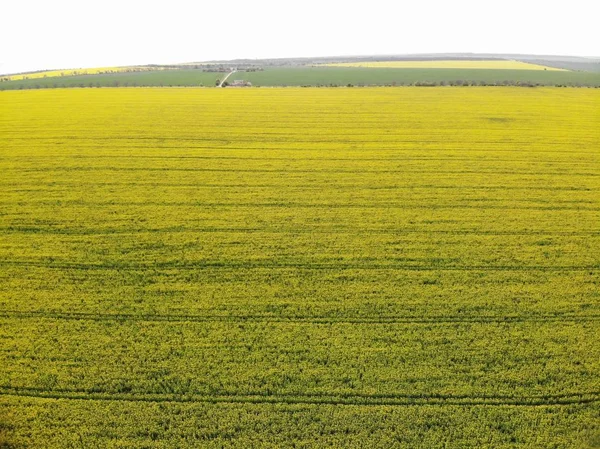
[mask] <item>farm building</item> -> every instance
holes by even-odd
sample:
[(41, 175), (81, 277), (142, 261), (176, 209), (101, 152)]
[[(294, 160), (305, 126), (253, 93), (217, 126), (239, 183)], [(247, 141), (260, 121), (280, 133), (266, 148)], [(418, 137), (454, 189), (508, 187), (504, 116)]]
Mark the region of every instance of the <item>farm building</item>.
[(243, 80), (234, 80), (228, 85), (231, 87), (251, 87), (252, 85), (249, 81)]

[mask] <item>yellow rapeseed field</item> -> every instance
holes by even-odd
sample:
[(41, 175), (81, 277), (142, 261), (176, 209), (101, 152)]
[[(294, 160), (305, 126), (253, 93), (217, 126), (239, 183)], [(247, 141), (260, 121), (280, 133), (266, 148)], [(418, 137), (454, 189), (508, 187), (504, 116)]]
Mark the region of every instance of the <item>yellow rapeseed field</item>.
[(513, 60), (416, 60), (412, 61), (383, 61), (361, 62), (339, 63), (322, 64), (333, 67), (357, 67), (380, 68), (418, 68), (429, 69), (433, 68), (456, 69), (499, 69), (522, 70), (541, 70), (564, 71), (564, 69), (556, 68)]
[(600, 394), (600, 91), (592, 89), (527, 88), (410, 88), (348, 89), (85, 89), (0, 92), (0, 446), (41, 448), (114, 447), (144, 448), (411, 447), (438, 448), (592, 447), (599, 438)]

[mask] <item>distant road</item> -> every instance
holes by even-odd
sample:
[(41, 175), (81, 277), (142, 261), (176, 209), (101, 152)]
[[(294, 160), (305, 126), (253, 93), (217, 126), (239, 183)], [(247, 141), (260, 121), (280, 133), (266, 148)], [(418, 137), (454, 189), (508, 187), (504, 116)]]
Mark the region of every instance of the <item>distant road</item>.
[(223, 87), (223, 85), (228, 78), (234, 73), (238, 70), (234, 70), (227, 74), (220, 83), (218, 87)]

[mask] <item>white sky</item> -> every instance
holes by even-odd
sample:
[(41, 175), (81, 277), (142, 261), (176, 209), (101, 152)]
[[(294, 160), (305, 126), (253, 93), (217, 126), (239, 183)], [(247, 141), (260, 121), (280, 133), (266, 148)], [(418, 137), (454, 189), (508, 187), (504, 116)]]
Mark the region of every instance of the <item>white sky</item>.
[(0, 73), (59, 68), (97, 67), (136, 64), (190, 62), (214, 59), (454, 52), (519, 53), (600, 56), (600, 26), (598, 22), (600, 7), (598, 0), (573, 0), (555, 3), (547, 0), (469, 0), (351, 1), (304, 0), (292, 2), (267, 0), (191, 1), (175, 0), (156, 2), (149, 1), (111, 0), (93, 2), (82, 0), (10, 0), (0, 7)]

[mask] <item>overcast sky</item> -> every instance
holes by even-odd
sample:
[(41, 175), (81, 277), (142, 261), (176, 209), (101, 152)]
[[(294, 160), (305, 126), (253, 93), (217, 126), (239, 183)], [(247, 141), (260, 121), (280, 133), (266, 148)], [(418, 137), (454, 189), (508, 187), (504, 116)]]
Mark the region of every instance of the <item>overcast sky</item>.
[(189, 1), (175, 0), (156, 2), (147, 1), (109, 0), (94, 2), (75, 0), (15, 0), (5, 2), (0, 9), (2, 40), (0, 44), (0, 74), (31, 70), (111, 66), (137, 64), (191, 62), (215, 59), (449, 52), (519, 53), (600, 56), (599, 5), (596, 0), (572, 0), (558, 4), (535, 0), (509, 0), (487, 1), (476, 0), (347, 1), (305, 0), (293, 2), (265, 0), (231, 1)]

